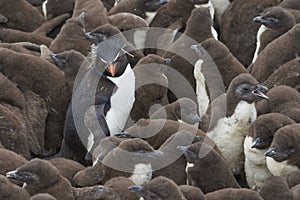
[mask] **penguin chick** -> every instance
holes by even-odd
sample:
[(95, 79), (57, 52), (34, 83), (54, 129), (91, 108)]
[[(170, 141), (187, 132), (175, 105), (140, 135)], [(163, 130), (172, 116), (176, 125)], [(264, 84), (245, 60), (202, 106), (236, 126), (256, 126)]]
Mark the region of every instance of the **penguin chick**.
[(195, 102), (188, 98), (184, 97), (185, 98), (181, 98), (170, 104), (168, 104), (160, 108), (153, 113), (150, 117), (152, 119), (168, 119), (172, 120), (177, 121), (179, 120), (189, 124), (194, 124), (200, 122), (201, 120), (197, 112), (197, 106)]
[(140, 196), (145, 200), (150, 200), (155, 199), (160, 200), (158, 199), (171, 200), (186, 200), (186, 199), (180, 191), (177, 185), (171, 180), (162, 176), (160, 176), (143, 185), (139, 186), (130, 186), (128, 189), (133, 192), (137, 193)]
[(275, 176), (282, 176), (286, 175), (291, 172), (299, 170), (300, 164), (299, 149), (300, 131), (299, 133), (300, 128), (300, 124), (291, 124), (279, 129), (275, 134), (271, 145), (269, 149), (265, 153), (267, 166), (271, 173)]
[(269, 114), (261, 115), (250, 125), (249, 132), (244, 142), (245, 166), (245, 173), (247, 182), (249, 187), (253, 189), (259, 190), (261, 186), (267, 178), (273, 175), (269, 171), (266, 164), (266, 159), (264, 153), (270, 146), (274, 135), (276, 131), (282, 127), (287, 126), (285, 125), (296, 123), (291, 119), (283, 114), (275, 113), (271, 113)]
[(187, 160), (187, 176), (188, 184), (193, 186), (198, 187), (205, 193), (213, 192), (214, 191), (225, 188), (240, 188), (231, 171), (231, 170), (224, 159), (212, 147), (205, 144), (196, 143), (186, 147), (182, 146), (178, 146), (177, 149), (183, 153)]
[(162, 156), (161, 152), (153, 149), (147, 142), (141, 139), (137, 138), (135, 139), (128, 139), (121, 142), (120, 145), (105, 156), (102, 162), (103, 166), (102, 165), (103, 173), (103, 182), (106, 183), (110, 179), (114, 177), (121, 176), (129, 177), (134, 183), (140, 185), (148, 181), (152, 178), (152, 162), (154, 162), (156, 157)]
[(27, 191), (16, 185), (12, 183), (11, 183), (9, 179), (2, 175), (0, 175), (0, 197), (1, 199), (10, 200), (29, 200), (30, 196)]
[(25, 190), (29, 192), (30, 195), (34, 195), (40, 193), (48, 193), (54, 197), (58, 199), (74, 200), (73, 191), (71, 184), (65, 178), (61, 176), (58, 170), (50, 162), (41, 159), (35, 158), (13, 171), (6, 173), (7, 177), (26, 183)]

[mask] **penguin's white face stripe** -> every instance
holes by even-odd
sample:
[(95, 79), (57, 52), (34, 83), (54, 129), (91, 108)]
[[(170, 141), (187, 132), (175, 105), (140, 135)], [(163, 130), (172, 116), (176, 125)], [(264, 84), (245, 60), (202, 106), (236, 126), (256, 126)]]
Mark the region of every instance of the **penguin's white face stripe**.
[(107, 64), (109, 63), (105, 60), (100, 56), (99, 55), (100, 60), (106, 64)]
[(121, 52), (119, 52), (114, 59), (113, 62), (115, 62), (119, 56)]
[(48, 3), (48, 0), (45, 0), (42, 5), (42, 9), (45, 19), (46, 21), (47, 19), (47, 8), (46, 4)]

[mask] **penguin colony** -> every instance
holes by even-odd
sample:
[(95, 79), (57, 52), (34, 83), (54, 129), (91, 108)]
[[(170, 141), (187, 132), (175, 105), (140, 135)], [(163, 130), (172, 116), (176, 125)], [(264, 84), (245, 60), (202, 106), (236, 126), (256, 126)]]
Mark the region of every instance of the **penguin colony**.
[[(300, 200), (300, 16), (300, 0), (294, 0), (110, 0), (0, 0), (0, 196), (1, 200), (208, 200)], [(173, 70), (180, 74), (181, 79), (174, 75)], [(164, 31), (153, 31), (152, 27), (159, 28)]]

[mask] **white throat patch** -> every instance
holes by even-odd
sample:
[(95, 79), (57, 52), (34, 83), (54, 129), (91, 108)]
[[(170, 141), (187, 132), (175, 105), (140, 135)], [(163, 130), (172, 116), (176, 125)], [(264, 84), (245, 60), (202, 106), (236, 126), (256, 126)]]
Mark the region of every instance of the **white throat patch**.
[(251, 124), (256, 118), (257, 113), (255, 108), (254, 103), (250, 104), (245, 101), (241, 101), (237, 106), (233, 115), (227, 118), (225, 117), (219, 120), (215, 128), (206, 134), (214, 140), (221, 151), (230, 168), (231, 168), (234, 174), (239, 174), (242, 167), (243, 159), (243, 142)]
[(270, 172), (275, 176), (284, 176), (294, 171), (300, 170), (299, 169), (297, 166), (289, 165), (288, 166), (287, 161), (279, 162), (275, 161), (274, 159), (270, 157), (266, 157), (266, 160), (267, 166)]

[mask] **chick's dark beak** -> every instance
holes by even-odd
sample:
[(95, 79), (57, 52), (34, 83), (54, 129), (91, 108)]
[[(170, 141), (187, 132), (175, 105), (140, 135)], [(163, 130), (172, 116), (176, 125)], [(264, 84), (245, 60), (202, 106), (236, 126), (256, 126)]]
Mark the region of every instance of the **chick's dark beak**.
[(272, 157), (276, 155), (276, 149), (275, 148), (271, 148), (267, 150), (264, 155), (270, 157)]

